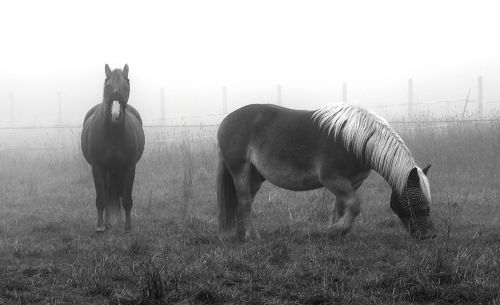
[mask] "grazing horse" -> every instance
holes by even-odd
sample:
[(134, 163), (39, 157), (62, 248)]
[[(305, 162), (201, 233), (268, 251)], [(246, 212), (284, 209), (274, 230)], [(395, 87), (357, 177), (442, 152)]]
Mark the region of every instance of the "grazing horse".
[[(126, 218), (125, 225), (125, 231), (131, 231), (132, 190), (134, 181), (136, 164), (141, 157), (144, 149), (145, 140), (141, 117), (135, 108), (127, 104), (130, 91), (130, 84), (128, 76), (129, 69), (127, 63), (122, 70), (118, 69), (111, 71), (106, 63), (103, 101), (89, 110), (85, 117), (81, 137), (81, 146), (84, 157), (91, 166), (96, 192), (96, 205), (98, 213), (97, 227), (96, 232), (103, 232), (110, 227), (110, 215), (120, 213), (121, 205), (125, 211)], [(103, 221), (103, 211), (105, 216)]]
[(409, 150), (401, 138), (389, 125), (386, 120), (373, 113), (361, 108), (345, 104), (329, 104), (316, 111), (293, 110), (273, 105), (253, 104), (241, 108), (229, 114), (219, 126), (217, 135), (219, 150), (219, 157), (217, 173), (217, 195), (219, 214), (219, 226), (222, 233), (235, 233), (241, 239), (260, 238), (251, 221), (251, 208), (252, 202), (263, 181), (267, 180), (274, 185), (290, 190), (303, 191), (325, 187), (336, 196), (335, 207), (328, 230), (328, 235), (332, 237), (348, 233), (360, 211), (360, 200), (355, 192), (373, 169), (379, 173), (393, 189), (390, 205), (411, 235), (419, 240), (435, 236), (433, 226), (429, 216), (431, 199), (429, 184), (426, 174), (430, 166), (423, 170), (417, 166)]

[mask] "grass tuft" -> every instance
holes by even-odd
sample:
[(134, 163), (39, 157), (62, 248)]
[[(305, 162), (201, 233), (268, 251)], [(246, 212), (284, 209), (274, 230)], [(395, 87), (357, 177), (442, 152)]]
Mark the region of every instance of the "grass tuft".
[(217, 291), (212, 288), (208, 287), (201, 287), (196, 291), (194, 296), (194, 300), (203, 304), (215, 305), (216, 304), (222, 304), (223, 302), (223, 298), (219, 295)]
[(138, 238), (134, 238), (136, 239), (133, 239), (128, 248), (128, 250), (129, 254), (133, 257), (146, 256), (149, 254), (150, 250), (150, 246), (148, 241), (143, 239)]
[(166, 304), (167, 288), (167, 284), (158, 270), (158, 269), (151, 264), (148, 264), (145, 269), (144, 273), (144, 277), (142, 287), (142, 298), (139, 304), (148, 305), (161, 305)]
[(47, 234), (58, 233), (64, 231), (65, 229), (60, 223), (56, 222), (48, 222), (50, 223), (42, 224), (37, 224), (32, 227), (32, 232), (37, 233)]

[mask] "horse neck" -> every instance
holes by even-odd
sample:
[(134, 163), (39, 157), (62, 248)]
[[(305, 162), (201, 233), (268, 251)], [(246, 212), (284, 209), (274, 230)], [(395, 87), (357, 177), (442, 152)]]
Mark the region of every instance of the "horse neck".
[[(368, 161), (372, 169), (379, 173), (387, 181), (390, 186), (400, 194), (406, 186), (408, 177), (410, 172), (416, 165), (414, 158), (402, 139), (394, 130), (387, 125), (384, 124), (382, 128), (376, 130), (372, 137), (379, 138), (380, 142), (370, 147)], [(363, 143), (367, 144), (370, 139), (369, 136)]]
[(411, 155), (406, 157), (399, 160), (390, 160), (393, 162), (389, 162), (382, 167), (372, 168), (383, 177), (391, 187), (395, 191), (400, 195), (401, 195), (406, 186), (408, 178), (410, 172), (416, 165)]
[(97, 115), (97, 119), (102, 126), (105, 131), (105, 134), (115, 136), (113, 137), (124, 135), (125, 115), (122, 122), (118, 124), (112, 124), (110, 114), (109, 116), (108, 102), (104, 99), (102, 103), (100, 105), (98, 109)]
[[(379, 145), (372, 146), (369, 153), (370, 157), (365, 159), (369, 166), (383, 177), (393, 189), (400, 195), (406, 186), (408, 177), (410, 172), (416, 165), (415, 161), (409, 150), (396, 133), (381, 137), (386, 139)], [(390, 130), (386, 130), (383, 132), (393, 132)]]

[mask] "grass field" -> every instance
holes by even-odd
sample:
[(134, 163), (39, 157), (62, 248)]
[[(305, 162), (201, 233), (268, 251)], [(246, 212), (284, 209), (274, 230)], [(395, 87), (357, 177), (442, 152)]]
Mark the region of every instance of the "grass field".
[(0, 304), (334, 304), (500, 304), (500, 124), (458, 124), (445, 126), (421, 124), (394, 126), (404, 138), (421, 166), (432, 163), (429, 174), (434, 202), (431, 208), (432, 217), (441, 234), (434, 240), (419, 242), (411, 239), (389, 207), (390, 188), (381, 177), (374, 172), (359, 190), (364, 205), (352, 232), (335, 240), (328, 239), (325, 233), (334, 197), (323, 190), (295, 193), (264, 184), (254, 204), (254, 220), (263, 240), (248, 243), (220, 242), (217, 231), (215, 187), (216, 146), (213, 132), (199, 131), (197, 140), (175, 141), (154, 141), (169, 138), (164, 133), (148, 131), (147, 149), (138, 166), (134, 191), (133, 232), (126, 235), (118, 225), (103, 235), (95, 235), (96, 215), (93, 182), (90, 169), (77, 149), (77, 132), (67, 150), (63, 145), (52, 151), (6, 152), (0, 153)]

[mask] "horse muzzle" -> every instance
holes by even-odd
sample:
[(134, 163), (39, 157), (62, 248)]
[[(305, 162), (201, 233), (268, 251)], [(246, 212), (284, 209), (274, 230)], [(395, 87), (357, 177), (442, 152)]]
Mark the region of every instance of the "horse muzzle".
[(123, 112), (122, 107), (119, 101), (115, 100), (114, 100), (111, 107), (111, 122), (114, 123), (118, 123), (120, 122), (123, 115)]
[(414, 239), (423, 240), (431, 238), (436, 238), (437, 234), (433, 224), (429, 216), (411, 216), (409, 217), (401, 217), (401, 220), (406, 229)]

